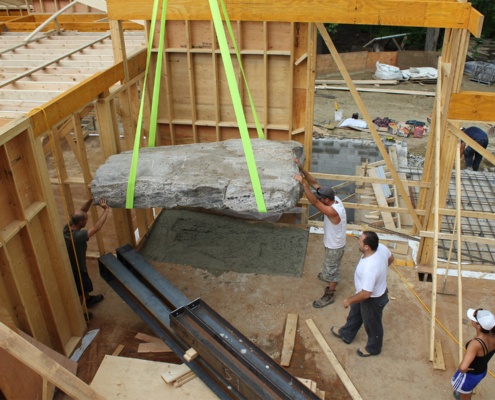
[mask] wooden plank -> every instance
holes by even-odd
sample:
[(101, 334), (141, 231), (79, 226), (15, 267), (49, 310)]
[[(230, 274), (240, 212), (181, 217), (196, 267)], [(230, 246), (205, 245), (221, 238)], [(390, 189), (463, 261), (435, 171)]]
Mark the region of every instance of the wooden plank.
[[(352, 82), (356, 85), (397, 85), (399, 81), (395, 80), (377, 80), (372, 79), (368, 80), (352, 80)], [(318, 79), (314, 81), (316, 85), (347, 85), (346, 81), (344, 80), (325, 80)]]
[(452, 93), (451, 100), (448, 112), (448, 118), (453, 120), (474, 121), (480, 121), (491, 122), (495, 121), (495, 93), (491, 92), (473, 92), (466, 91), (458, 93)]
[[(379, 206), (384, 207), (388, 207), (388, 202), (384, 195), (382, 185), (377, 183), (373, 183), (372, 185), (377, 202)], [(381, 215), (384, 222), (386, 228), (394, 230), (397, 228), (394, 222), (391, 212), (381, 211)], [(370, 177), (378, 177), (377, 173), (375, 168), (371, 168), (367, 171)]]
[(39, 349), (4, 325), (0, 323), (0, 347), (8, 353), (26, 365), (70, 396), (74, 398), (78, 398), (99, 399), (104, 400), (105, 398), (92, 388), (79, 379)]
[(165, 367), (165, 372), (162, 373), (161, 376), (164, 381), (169, 384), (172, 383), (190, 372), (192, 372), (189, 367), (185, 364), (175, 365), (177, 364), (167, 364)]
[[(392, 89), (369, 88), (358, 87), (354, 89), (360, 92), (372, 92), (377, 93), (396, 94), (424, 96), (433, 97), (435, 96), (435, 92), (419, 91), (402, 90)], [(318, 90), (327, 90), (346, 91), (350, 91), (351, 89), (347, 87), (341, 86), (335, 86), (319, 85), (314, 88)]]
[(152, 336), (140, 332), (135, 335), (135, 337), (136, 339), (141, 340), (145, 342), (152, 343), (163, 343), (163, 339), (162, 341), (160, 338)]
[(161, 343), (152, 342), (150, 343), (139, 343), (137, 352), (140, 353), (145, 353), (164, 352), (172, 352), (172, 351), (165, 343), (161, 342)]
[(173, 383), (173, 386), (176, 388), (181, 387), (181, 386), (197, 377), (197, 375), (192, 371), (191, 371), (179, 378)]
[(287, 316), (283, 345), (281, 356), (281, 360), (280, 365), (285, 366), (289, 366), (293, 351), (295, 341), (295, 337), (297, 330), (298, 314), (289, 313)]
[(306, 323), (323, 351), (325, 355), (332, 365), (335, 371), (339, 377), (346, 388), (349, 394), (353, 400), (362, 400), (362, 398), (350, 379), (337, 359), (330, 347), (327, 343), (314, 323), (312, 319), (307, 319)]
[(338, 52), (323, 24), (318, 22), (316, 25), (320, 34), (325, 42), (336, 62), (342, 75), (347, 82), (353, 98), (368, 125), (374, 140), (393, 177), (394, 182), (398, 187), (400, 193), (403, 198), (410, 213), (414, 220), (414, 225), (417, 229), (421, 229), (422, 224), (415, 209), (410, 201), (406, 192), (403, 186), (399, 184), (400, 180), (383, 143), (373, 123), (370, 115), (356, 89), (355, 85), (353, 85), (352, 80), (341, 60)]
[(119, 356), (124, 348), (125, 346), (121, 344), (119, 344), (112, 354), (112, 356)]
[(435, 340), (434, 358), (433, 361), (433, 368), (439, 370), (445, 370), (445, 365), (443, 353), (443, 349), (440, 340)]
[[(227, 12), (231, 20), (249, 21), (278, 21), (311, 22), (347, 24), (381, 25), (468, 29), (474, 33), (478, 32), (480, 21), (475, 19), (470, 22), (470, 17), (472, 8), (469, 3), (426, 1), (419, 2), (411, 0), (393, 0), (382, 2), (365, 1), (358, 3), (350, 3), (346, 0), (335, 0), (330, 3), (322, 3), (317, 0), (283, 0), (276, 2), (266, 2), (266, 0), (231, 0), (226, 5)], [(107, 0), (108, 18), (116, 20), (151, 20), (153, 0), (126, 0), (124, 7), (121, 0)], [(167, 20), (212, 20), (211, 11), (207, 3), (199, 3), (195, 0), (170, 0), (167, 5)], [(403, 19), (404, 14), (409, 17)]]
[(200, 379), (195, 379), (180, 387), (176, 388), (172, 385), (166, 384), (161, 377), (162, 372), (171, 364), (145, 360), (121, 357), (115, 357), (107, 355), (102, 362), (90, 386), (94, 388), (107, 399), (132, 400), (138, 399), (155, 400), (171, 399), (176, 400), (189, 400), (193, 399), (210, 400), (219, 399)]

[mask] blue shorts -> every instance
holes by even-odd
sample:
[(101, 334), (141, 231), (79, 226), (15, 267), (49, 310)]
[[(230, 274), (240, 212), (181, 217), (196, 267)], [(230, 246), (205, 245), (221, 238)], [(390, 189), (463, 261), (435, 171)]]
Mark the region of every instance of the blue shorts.
[(467, 394), (472, 392), (478, 384), (486, 375), (487, 371), (480, 374), (476, 375), (469, 373), (461, 373), (458, 369), (452, 379), (452, 385), (455, 390), (461, 393)]

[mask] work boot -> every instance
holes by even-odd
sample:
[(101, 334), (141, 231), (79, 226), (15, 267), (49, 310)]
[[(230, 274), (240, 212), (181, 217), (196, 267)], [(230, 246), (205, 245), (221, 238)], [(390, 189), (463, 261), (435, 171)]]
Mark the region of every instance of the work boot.
[(95, 305), (100, 302), (104, 299), (104, 296), (101, 294), (99, 294), (94, 296), (92, 295), (88, 296), (86, 299), (86, 307), (89, 308), (93, 307)]
[(313, 307), (317, 308), (321, 308), (331, 304), (335, 302), (334, 295), (335, 290), (330, 290), (329, 286), (325, 290), (324, 295), (319, 299), (314, 301), (313, 303)]

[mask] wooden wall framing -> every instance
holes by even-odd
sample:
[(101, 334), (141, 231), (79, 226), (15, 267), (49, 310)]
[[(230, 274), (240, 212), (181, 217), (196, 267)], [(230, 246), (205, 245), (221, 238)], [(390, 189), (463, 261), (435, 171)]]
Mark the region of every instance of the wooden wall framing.
[[(2, 126), (0, 134), (0, 161), (2, 165), (2, 186), (9, 189), (0, 193), (0, 269), (0, 321), (6, 313), (19, 328), (56, 350), (68, 355), (85, 328), (65, 249), (49, 181), (40, 137), (50, 134), (56, 143), (65, 139), (68, 123), (79, 137), (81, 116), (89, 106), (95, 108), (102, 149), (105, 157), (130, 148), (134, 140), (138, 100), (145, 64), (144, 51), (127, 60), (122, 38), (124, 24), (131, 19), (150, 20), (152, 0), (107, 0), (114, 49), (115, 65), (85, 81), (30, 113), (27, 117)], [(420, 201), (415, 209), (407, 200), (407, 194), (387, 152), (380, 148), (393, 177), (386, 180), (396, 185), (406, 205), (399, 211), (411, 214), (417, 231), (422, 235), (422, 260), (431, 262), (434, 229), (433, 210), (442, 210), (447, 190), (440, 184), (438, 199), (433, 198), (433, 190), (427, 190), (437, 173), (450, 174), (458, 140), (456, 134), (449, 134), (462, 120), (495, 121), (495, 108), (486, 106), (475, 108), (477, 104), (494, 104), (493, 94), (462, 93), (460, 85), (469, 32), (479, 36), (483, 18), (469, 3), (426, 0), (422, 2), (403, 0), (353, 2), (337, 0), (325, 3), (305, 0), (276, 2), (233, 0), (226, 4), (236, 32), (246, 70), (252, 87), (262, 126), (268, 139), (295, 139), (304, 144), (307, 154), (311, 154), (316, 30), (314, 22), (320, 25), (324, 22), (448, 28), (440, 68), (443, 83), (437, 96), (436, 129), (442, 135), (439, 167), (434, 166), (435, 143), (430, 143)], [(237, 135), (237, 127), (225, 82), (207, 5), (191, 0), (170, 0), (167, 18), (167, 38), (159, 113), (159, 144), (164, 145), (224, 140)], [(112, 210), (119, 244), (136, 244), (135, 231), (139, 231), (139, 241), (145, 236), (156, 214), (153, 210)], [(72, 209), (71, 185), (86, 185), (92, 180), (81, 140), (73, 148), (85, 175), (78, 183), (63, 175), (61, 184), (66, 194), (68, 209)], [(363, 114), (367, 113), (342, 64), (340, 68)], [(124, 144), (119, 141), (119, 117), (123, 123), (125, 139)], [(100, 254), (114, 249), (106, 249), (103, 237), (98, 239)], [(252, 118), (246, 110), (251, 136), (255, 135)], [(115, 91), (112, 86), (120, 81), (121, 87)], [(397, 18), (406, 11), (408, 19)], [(333, 52), (334, 58), (339, 65), (338, 53)], [(378, 145), (382, 141), (373, 133)], [(246, 92), (241, 97), (246, 103)]]

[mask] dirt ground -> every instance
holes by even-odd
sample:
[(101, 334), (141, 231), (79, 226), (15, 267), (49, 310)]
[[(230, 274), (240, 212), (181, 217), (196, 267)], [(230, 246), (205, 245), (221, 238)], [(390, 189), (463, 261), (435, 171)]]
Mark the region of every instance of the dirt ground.
[[(398, 122), (404, 122), (408, 120), (426, 121), (433, 114), (434, 97), (419, 95), (412, 95), (366, 92), (358, 92), (372, 119), (378, 117), (382, 118), (387, 117)], [(353, 113), (358, 113), (361, 119), (362, 114), (349, 91), (332, 90), (316, 90), (315, 94), (314, 115), (314, 123), (318, 125), (325, 125), (331, 123), (334, 116), (335, 102), (337, 102), (340, 110), (344, 113), (343, 118), (350, 118)], [(425, 134), (422, 138), (413, 138), (411, 134), (408, 138), (394, 137), (397, 142), (406, 141), (409, 154), (424, 156), (429, 135)], [(379, 85), (379, 90), (400, 90), (428, 92), (435, 92), (436, 84), (425, 84), (402, 82), (397, 85)], [(373, 139), (370, 133), (364, 133), (346, 128), (342, 129), (337, 128), (333, 130), (324, 130), (325, 137), (354, 138), (366, 138)], [(463, 78), (462, 91), (494, 92), (495, 87), (481, 84), (470, 80), (466, 74)], [(372, 80), (373, 71), (350, 74), (353, 80)], [(493, 124), (479, 123), (466, 123), (466, 126), (476, 125), (488, 132)], [(337, 74), (318, 76), (318, 79), (330, 79), (337, 80), (343, 78)], [(488, 150), (495, 151), (495, 131), (490, 134), (491, 141)], [(483, 161), (481, 167), (489, 168), (494, 166)], [(374, 88), (370, 85), (362, 86), (358, 87)], [(383, 137), (389, 136), (383, 133)]]
[[(276, 361), (280, 361), (285, 323), (287, 313), (298, 313), (299, 319), (295, 347), (289, 371), (295, 376), (315, 380), (319, 389), (326, 390), (326, 399), (347, 399), (351, 398), (304, 321), (312, 319), (321, 332), (355, 387), (364, 399), (452, 399), (450, 379), (459, 361), (456, 341), (458, 321), (458, 296), (439, 294), (437, 298), (437, 312), (436, 339), (441, 341), (445, 363), (445, 370), (434, 370), (429, 360), (431, 291), (433, 283), (419, 281), (415, 268), (403, 267), (391, 268), (388, 275), (388, 286), (392, 300), (384, 310), (385, 341), (382, 355), (366, 358), (357, 357), (356, 349), (365, 345), (366, 335), (362, 329), (353, 344), (347, 345), (330, 334), (331, 325), (341, 326), (345, 321), (347, 312), (342, 305), (343, 297), (353, 295), (353, 271), (360, 255), (355, 238), (349, 237), (342, 269), (342, 280), (338, 288), (336, 303), (322, 309), (312, 308), (312, 302), (323, 294), (324, 284), (316, 279), (324, 254), (321, 235), (310, 233), (302, 278), (229, 272), (211, 275), (207, 270), (174, 264), (154, 263), (152, 264), (192, 300), (200, 297)], [(106, 299), (91, 310), (94, 316), (87, 329), (100, 329), (99, 334), (83, 355), (79, 363), (78, 376), (90, 384), (104, 356), (111, 353), (121, 344), (125, 346), (120, 356), (179, 363), (178, 356), (162, 353), (137, 354), (138, 341), (134, 337), (137, 332), (154, 333), (98, 275), (96, 259), (91, 259), (88, 264), (95, 286), (95, 292), (104, 294)], [(398, 120), (424, 119), (431, 114), (433, 97), (361, 93), (372, 117), (387, 117)], [(462, 310), (464, 319), (466, 309), (471, 307), (493, 308), (494, 281), (463, 278)], [(346, 116), (359, 112), (348, 92), (327, 92), (323, 97), (318, 90), (315, 97), (315, 123), (321, 123), (333, 115), (334, 102), (338, 101)], [(489, 374), (479, 386), (473, 399), (492, 399), (495, 392), (495, 375)], [(423, 154), (427, 140), (426, 136), (421, 139), (407, 138), (409, 151)], [(401, 84), (398, 89), (435, 91), (434, 85)], [(447, 293), (457, 292), (456, 278), (449, 278), (444, 288)], [(463, 324), (463, 343), (474, 334), (474, 328)], [(338, 136), (364, 135), (345, 130), (334, 130), (329, 133)], [(115, 237), (106, 237), (107, 251), (114, 251), (112, 242)], [(91, 239), (89, 251), (96, 251), (96, 241)], [(358, 74), (354, 79), (370, 79), (370, 75)], [(113, 224), (110, 218), (104, 229), (110, 231)], [(477, 84), (472, 90), (484, 90), (489, 88)], [(94, 138), (89, 138), (86, 145), (92, 147)], [(438, 290), (442, 290), (443, 278), (438, 283)], [(98, 157), (98, 151), (93, 151), (90, 155)]]

